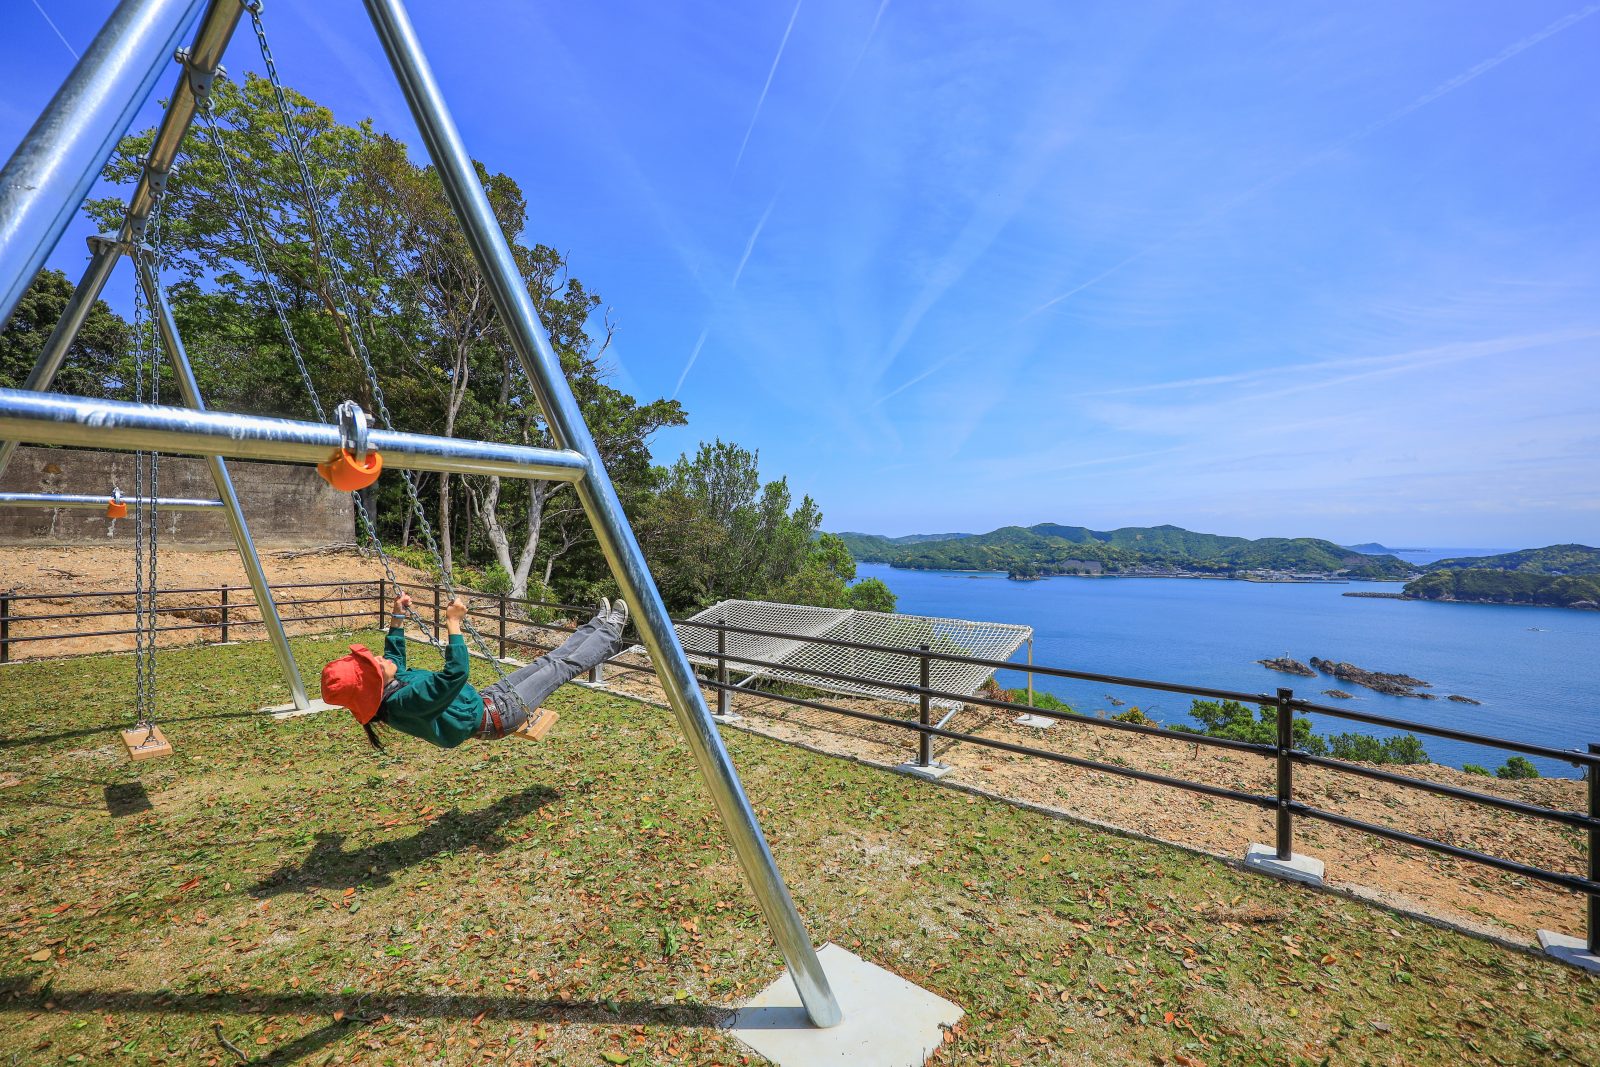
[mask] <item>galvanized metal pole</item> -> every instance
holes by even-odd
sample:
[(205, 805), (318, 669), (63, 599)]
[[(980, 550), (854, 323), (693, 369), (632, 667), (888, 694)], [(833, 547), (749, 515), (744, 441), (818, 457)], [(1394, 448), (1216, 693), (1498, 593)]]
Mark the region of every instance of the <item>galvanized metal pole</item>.
[(734, 851), (788, 967), (811, 1022), (820, 1027), (834, 1026), (843, 1018), (824, 971), (725, 748), (622, 507), (505, 238), (454, 123), (401, 0), (366, 0), (366, 5), (477, 262), (490, 285), (499, 312), (558, 445), (588, 458), (589, 475), (575, 487), (623, 597), (630, 602), (641, 638), (658, 668), (660, 680), (727, 830)]
[[(225, 514), (264, 625), (297, 710), (310, 711), (311, 706), (285, 631), (225, 462), (220, 456), (209, 455), (205, 460)], [(146, 255), (142, 253), (131, 256), (148, 303), (155, 310), (158, 330), (163, 346), (172, 363), (184, 404), (197, 411), (205, 411), (205, 405), (164, 292)]]
[(0, 172), (0, 328), (4, 325), (56, 244), (141, 106), (204, 0), (122, 0)]
[[(44, 392), (49, 390), (66, 356), (120, 258), (122, 246), (116, 241), (100, 236), (87, 239), (91, 254), (90, 263), (75, 289), (22, 388), (29, 391)], [(4, 473), (19, 443), (15, 441), (2, 441), (0, 445), (0, 476)]]
[(1292, 748), (1293, 693), (1289, 688), (1278, 688), (1276, 703), (1277, 748), (1276, 763), (1276, 859), (1286, 862), (1293, 859), (1293, 829), (1291, 812), (1293, 763), (1290, 755)]
[[(37, 509), (62, 509), (103, 510), (118, 498), (107, 495), (36, 493), (0, 493), (0, 507), (13, 507)], [(161, 510), (188, 511), (202, 511), (222, 508), (222, 502), (214, 500), (158, 497), (153, 501)], [(119, 499), (130, 507), (148, 505), (151, 499), (128, 496)]]

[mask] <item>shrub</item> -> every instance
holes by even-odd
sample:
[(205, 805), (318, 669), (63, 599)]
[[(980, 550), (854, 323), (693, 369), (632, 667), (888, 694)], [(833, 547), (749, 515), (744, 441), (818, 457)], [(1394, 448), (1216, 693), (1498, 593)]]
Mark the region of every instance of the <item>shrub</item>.
[(1475, 764), (1468, 763), (1463, 765), (1462, 769), (1465, 773), (1486, 776), (1491, 776), (1491, 772), (1485, 767)]
[(1519, 755), (1513, 755), (1495, 773), (1498, 778), (1509, 780), (1534, 779), (1541, 777), (1540, 772), (1528, 759)]
[(1133, 706), (1126, 710), (1111, 716), (1111, 720), (1143, 726), (1158, 726), (1156, 722), (1143, 713), (1139, 707)]

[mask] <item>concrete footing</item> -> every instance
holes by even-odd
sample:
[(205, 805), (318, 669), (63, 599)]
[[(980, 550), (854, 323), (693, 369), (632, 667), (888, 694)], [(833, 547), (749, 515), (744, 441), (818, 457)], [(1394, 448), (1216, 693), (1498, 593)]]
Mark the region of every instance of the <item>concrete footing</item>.
[(1322, 860), (1296, 853), (1288, 861), (1278, 859), (1274, 847), (1263, 844), (1253, 843), (1248, 846), (1244, 861), (1247, 867), (1278, 877), (1315, 886), (1323, 886), (1325, 867)]
[(954, 768), (948, 765), (932, 761), (928, 766), (923, 766), (914, 761), (908, 761), (893, 768), (898, 772), (930, 780), (939, 780), (952, 772)]
[(780, 1067), (869, 1067), (916, 1067), (925, 1063), (944, 1040), (944, 1031), (961, 1020), (964, 1009), (833, 944), (826, 944), (818, 951), (818, 957), (843, 1013), (842, 1023), (824, 1030), (812, 1026), (806, 1016), (793, 982), (787, 972), (739, 1008), (727, 1026), (727, 1033)]
[(299, 708), (293, 702), (289, 703), (264, 707), (259, 710), (263, 713), (271, 715), (275, 719), (282, 720), (336, 709), (337, 705), (332, 705), (318, 698), (311, 698), (306, 708)]
[(715, 722), (721, 725), (733, 725), (744, 721), (744, 717), (734, 712), (723, 714), (712, 712), (710, 717)]
[(1057, 724), (1058, 720), (1050, 717), (1033, 714), (1024, 714), (1014, 718), (1014, 724), (1032, 729), (1045, 730), (1052, 728)]
[(1590, 950), (1583, 939), (1558, 932), (1541, 929), (1537, 931), (1540, 944), (1549, 955), (1571, 965), (1593, 972), (1600, 973), (1600, 953)]

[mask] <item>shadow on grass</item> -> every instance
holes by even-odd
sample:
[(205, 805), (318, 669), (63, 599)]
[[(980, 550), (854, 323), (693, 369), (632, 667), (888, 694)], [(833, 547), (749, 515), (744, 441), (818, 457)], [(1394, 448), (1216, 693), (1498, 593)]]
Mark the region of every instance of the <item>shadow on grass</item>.
[(114, 819), (154, 809), (142, 782), (131, 783), (110, 784), (104, 785), (104, 797), (107, 809)]
[(252, 896), (263, 898), (306, 889), (344, 889), (360, 885), (379, 886), (390, 884), (390, 875), (441, 854), (469, 848), (492, 854), (513, 844), (499, 834), (503, 826), (561, 798), (558, 792), (546, 786), (535, 786), (504, 797), (485, 808), (467, 813), (451, 810), (409, 838), (384, 842), (346, 851), (343, 833), (317, 833), (310, 853), (299, 864), (289, 864), (263, 877), (250, 891)]
[(288, 1064), (310, 1055), (357, 1027), (384, 1019), (445, 1020), (472, 1020), (480, 1016), (513, 1022), (623, 1026), (716, 1027), (732, 1014), (728, 1009), (692, 1004), (639, 1001), (588, 1001), (414, 992), (350, 996), (308, 992), (249, 995), (187, 993), (117, 989), (69, 991), (38, 987), (32, 976), (0, 975), (0, 1015), (44, 1012), (216, 1016), (264, 1016), (343, 1015), (285, 1045), (261, 1052), (251, 1063)]
[[(0, 738), (0, 751), (19, 747), (44, 745), (59, 741), (91, 737), (102, 734), (114, 734), (133, 726), (130, 719), (47, 734), (29, 735)], [(246, 711), (184, 717), (161, 716), (161, 725), (180, 724), (245, 718), (262, 718), (264, 713), (257, 711)]]

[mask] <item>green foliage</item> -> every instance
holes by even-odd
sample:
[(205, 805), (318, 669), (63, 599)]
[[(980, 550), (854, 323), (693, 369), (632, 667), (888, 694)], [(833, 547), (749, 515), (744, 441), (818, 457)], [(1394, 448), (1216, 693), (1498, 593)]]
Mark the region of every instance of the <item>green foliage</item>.
[(1125, 710), (1111, 716), (1111, 720), (1143, 726), (1155, 726), (1160, 725), (1148, 716), (1137, 706), (1131, 706)]
[[(1263, 704), (1254, 715), (1247, 706), (1237, 701), (1216, 701), (1194, 700), (1189, 715), (1202, 725), (1198, 728), (1178, 724), (1174, 729), (1186, 732), (1193, 732), (1256, 744), (1277, 745), (1276, 709)], [(1310, 719), (1296, 716), (1292, 722), (1292, 742), (1295, 748), (1317, 755), (1326, 755), (1326, 745), (1322, 738), (1313, 734)]]
[(1369, 735), (1354, 733), (1341, 733), (1327, 738), (1328, 752), (1332, 757), (1353, 761), (1380, 764), (1419, 764), (1431, 762), (1419, 739), (1410, 734), (1395, 737), (1379, 738)]
[(1526, 570), (1497, 570), (1480, 568), (1438, 570), (1407, 583), (1402, 594), (1407, 598), (1547, 606), (1600, 606), (1600, 575), (1554, 576)]
[(1428, 573), (1450, 570), (1492, 570), (1538, 574), (1556, 577), (1565, 576), (1600, 575), (1600, 548), (1568, 543), (1483, 557), (1466, 557), (1440, 560), (1427, 565), (1424, 569)]
[(1463, 765), (1462, 770), (1466, 773), (1490, 777), (1491, 773), (1487, 768), (1476, 764), (1468, 763)]
[(1535, 765), (1531, 761), (1520, 755), (1512, 755), (1495, 773), (1496, 777), (1507, 780), (1535, 779), (1541, 777), (1540, 773)]
[(873, 576), (861, 580), (850, 586), (848, 592), (847, 606), (857, 610), (887, 613), (894, 612), (898, 599), (885, 583)]
[[(1293, 747), (1315, 755), (1330, 755), (1336, 758), (1369, 763), (1416, 764), (1429, 762), (1429, 758), (1420, 741), (1411, 734), (1381, 739), (1367, 735), (1346, 732), (1325, 738), (1313, 732), (1311, 720), (1295, 716), (1292, 727)], [(1176, 725), (1172, 729), (1266, 745), (1277, 745), (1276, 709), (1263, 704), (1254, 715), (1247, 706), (1235, 701), (1214, 701), (1194, 700), (1189, 713), (1201, 726)]]
[[(126, 384), (131, 380), (130, 368), (126, 364), (132, 338), (130, 325), (101, 301), (96, 300), (79, 331), (56, 378), (54, 390), (78, 396), (132, 399)], [(63, 272), (46, 268), (39, 273), (22, 296), (10, 320), (0, 330), (0, 388), (19, 389), (26, 380), (75, 288)]]
[(980, 535), (915, 535), (899, 539), (856, 533), (841, 535), (857, 559), (911, 568), (1004, 571), (1017, 579), (1062, 574), (1124, 573), (1141, 569), (1155, 569), (1186, 573), (1229, 575), (1264, 570), (1340, 575), (1362, 578), (1394, 578), (1412, 575), (1416, 570), (1393, 556), (1369, 556), (1314, 538), (1266, 538), (1254, 540), (1192, 532), (1175, 526), (1131, 527), (1106, 532), (1046, 523), (1028, 527), (1006, 527)]
[(772, 599), (839, 607), (848, 601), (848, 584), (855, 574), (855, 561), (838, 537), (817, 534), (822, 512), (808, 495), (795, 504), (786, 478), (761, 483), (757, 453), (721, 440), (701, 444), (694, 456), (682, 455), (672, 466), (654, 471), (655, 492), (642, 502), (636, 521), (640, 540), (670, 609), (681, 612), (727, 599)]

